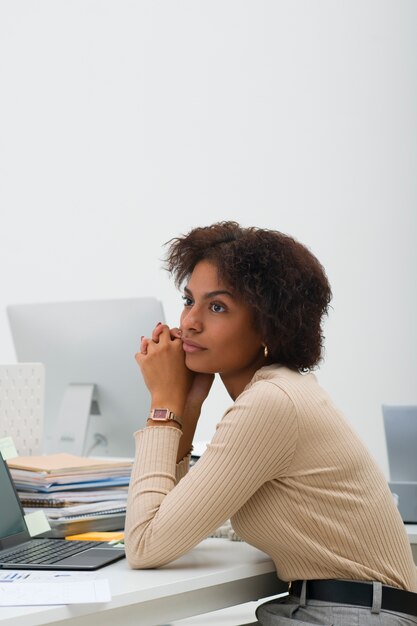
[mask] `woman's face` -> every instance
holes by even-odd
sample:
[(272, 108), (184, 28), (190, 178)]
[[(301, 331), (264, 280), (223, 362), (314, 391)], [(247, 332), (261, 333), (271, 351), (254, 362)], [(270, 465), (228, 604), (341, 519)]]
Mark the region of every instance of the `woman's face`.
[(265, 364), (262, 337), (255, 327), (250, 309), (234, 296), (232, 289), (219, 280), (216, 266), (208, 261), (201, 261), (196, 266), (184, 291), (184, 309), (181, 316), (181, 323), (183, 346), (187, 367), (193, 371), (203, 373), (219, 373), (230, 394), (234, 398), (250, 380), (257, 369)]

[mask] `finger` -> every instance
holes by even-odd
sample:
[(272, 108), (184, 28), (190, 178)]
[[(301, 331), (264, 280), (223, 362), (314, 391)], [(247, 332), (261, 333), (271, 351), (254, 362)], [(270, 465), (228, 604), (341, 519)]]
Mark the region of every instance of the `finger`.
[(170, 343), (172, 339), (176, 339), (171, 336), (171, 331), (169, 327), (165, 324), (161, 324), (156, 327), (154, 331), (155, 335), (157, 335), (155, 338), (152, 336), (153, 341), (155, 341), (155, 343), (162, 343), (166, 344)]
[(159, 340), (159, 338), (163, 330), (163, 324), (160, 322), (158, 322), (158, 323), (154, 329), (151, 337), (154, 342), (158, 342)]
[(182, 335), (182, 332), (180, 328), (176, 328), (176, 327), (170, 329), (171, 338), (173, 339), (178, 338), (176, 339), (181, 339)]
[(140, 349), (140, 353), (144, 355), (148, 354), (147, 353), (149, 342), (147, 338), (143, 336), (141, 338)]

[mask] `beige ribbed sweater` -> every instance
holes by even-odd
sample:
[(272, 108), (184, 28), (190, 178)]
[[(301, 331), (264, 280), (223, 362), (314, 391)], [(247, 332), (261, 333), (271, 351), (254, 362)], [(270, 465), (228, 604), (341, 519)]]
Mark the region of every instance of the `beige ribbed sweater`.
[(157, 567), (182, 555), (212, 533), (230, 517), (237, 535), (272, 557), (280, 580), (331, 578), (373, 580), (417, 592), (416, 570), (404, 526), (382, 473), (359, 438), (319, 385), (314, 374), (303, 375), (280, 366), (274, 365), (260, 369), (219, 423), (213, 439), (200, 459), (188, 472), (188, 458), (176, 466), (176, 456), (181, 432), (176, 428), (149, 427), (136, 433), (136, 455), (129, 492), (126, 526), (126, 555), (133, 568)]

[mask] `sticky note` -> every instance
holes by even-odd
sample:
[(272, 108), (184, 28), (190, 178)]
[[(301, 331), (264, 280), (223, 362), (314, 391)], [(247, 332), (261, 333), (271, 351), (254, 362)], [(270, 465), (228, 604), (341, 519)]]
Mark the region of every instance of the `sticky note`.
[(12, 437), (6, 437), (0, 439), (0, 451), (4, 460), (18, 456)]
[(78, 540), (99, 541), (103, 541), (107, 542), (114, 541), (119, 541), (124, 539), (124, 531), (115, 531), (93, 532), (94, 531), (80, 534), (70, 535), (65, 537), (65, 539), (70, 540)]
[(47, 519), (43, 510), (40, 510), (35, 512), (25, 515), (25, 520), (29, 533), (32, 537), (51, 530), (50, 525)]

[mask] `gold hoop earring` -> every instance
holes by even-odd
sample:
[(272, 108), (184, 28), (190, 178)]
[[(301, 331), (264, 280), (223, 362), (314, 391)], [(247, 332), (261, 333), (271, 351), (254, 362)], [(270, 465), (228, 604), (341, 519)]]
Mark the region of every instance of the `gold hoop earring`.
[(269, 354), (269, 351), (267, 346), (265, 344), (264, 349), (264, 357), (267, 358), (268, 358)]

